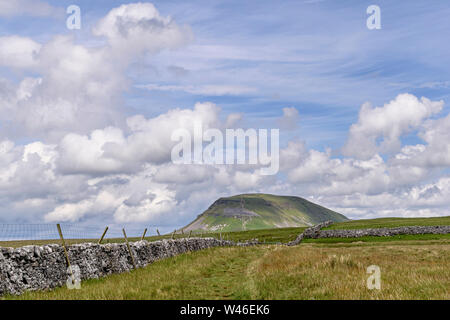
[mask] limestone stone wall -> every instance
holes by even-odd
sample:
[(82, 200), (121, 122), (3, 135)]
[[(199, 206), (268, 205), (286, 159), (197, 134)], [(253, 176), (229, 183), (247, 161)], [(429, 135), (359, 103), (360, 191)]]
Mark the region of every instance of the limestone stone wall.
[(303, 233), (299, 234), (295, 240), (288, 243), (288, 246), (298, 245), (303, 239), (310, 238), (314, 239), (321, 238), (355, 238), (367, 236), (377, 236), (381, 237), (384, 236), (407, 235), (430, 234), (446, 234), (450, 233), (450, 226), (410, 226), (390, 228), (379, 228), (357, 229), (346, 229), (322, 230), (320, 229), (327, 227), (334, 222), (328, 221), (309, 228), (304, 231)]
[[(17, 248), (0, 248), (0, 295), (9, 294), (20, 294), (28, 290), (43, 290), (65, 285), (70, 274), (67, 267), (63, 247), (57, 244), (41, 246), (28, 246)], [(79, 267), (81, 280), (103, 277), (115, 273), (122, 273), (133, 269), (132, 261), (126, 244), (107, 244), (101, 245), (89, 243), (68, 246), (68, 253), (71, 265)], [(137, 267), (143, 267), (157, 260), (173, 256), (190, 251), (195, 251), (213, 247), (235, 245), (235, 243), (211, 238), (192, 238), (188, 239), (165, 240), (152, 242), (143, 241), (135, 242), (130, 244)], [(238, 245), (251, 245), (244, 243)]]
[(329, 226), (333, 224), (333, 221), (326, 221), (318, 224), (308, 228), (302, 233), (298, 235), (296, 239), (286, 244), (288, 246), (292, 246), (297, 245), (305, 238), (312, 238), (316, 237), (316, 236), (321, 229)]
[(385, 236), (406, 235), (433, 234), (446, 234), (450, 233), (450, 226), (404, 226), (406, 227), (384, 228), (353, 229), (321, 230), (309, 236), (311, 238), (355, 238), (367, 236), (377, 236), (381, 237)]

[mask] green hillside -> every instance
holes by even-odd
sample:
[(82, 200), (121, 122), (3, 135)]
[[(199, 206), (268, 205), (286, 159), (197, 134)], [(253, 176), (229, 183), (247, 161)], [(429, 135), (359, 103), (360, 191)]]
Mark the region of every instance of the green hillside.
[(299, 197), (291, 196), (281, 196), (266, 194), (244, 194), (225, 198), (221, 198), (214, 202), (205, 212), (198, 216), (196, 220), (182, 229), (185, 231), (225, 231), (223, 232), (273, 228), (300, 227), (310, 226), (322, 222), (329, 220), (337, 222), (349, 221), (346, 217), (338, 213)]

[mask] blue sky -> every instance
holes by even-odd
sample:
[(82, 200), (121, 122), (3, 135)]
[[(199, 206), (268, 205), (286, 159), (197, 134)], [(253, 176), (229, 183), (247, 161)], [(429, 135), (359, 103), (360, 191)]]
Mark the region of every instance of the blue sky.
[[(390, 197), (399, 194), (399, 212), (404, 215), (429, 214), (418, 210), (428, 206), (421, 203), (414, 210), (400, 194), (414, 195), (435, 185), (445, 194), (444, 187), (448, 174), (446, 143), (439, 145), (434, 137), (446, 134), (450, 82), (449, 45), (450, 7), (447, 1), (351, 1), (314, 0), (292, 1), (152, 1), (161, 17), (170, 16), (187, 38), (189, 29), (193, 38), (157, 48), (156, 52), (123, 53), (132, 42), (115, 48), (108, 36), (95, 35), (93, 31), (101, 20), (116, 8), (134, 2), (110, 0), (82, 1), (38, 1), (20, 0), (22, 5), (12, 9), (0, 3), (0, 59), (1, 101), (6, 101), (25, 78), (42, 79), (42, 93), (30, 93), (40, 117), (52, 118), (43, 112), (55, 106), (57, 115), (62, 101), (73, 99), (72, 86), (87, 90), (91, 79), (96, 86), (106, 82), (113, 88), (106, 96), (82, 98), (62, 113), (67, 121), (74, 113), (92, 109), (101, 119), (74, 117), (73, 122), (43, 124), (41, 128), (20, 111), (23, 102), (8, 107), (0, 120), (1, 140), (11, 140), (17, 148), (24, 148), (30, 143), (39, 142), (59, 154), (54, 159), (61, 159), (67, 135), (73, 134), (91, 143), (93, 129), (102, 130), (108, 126), (116, 127), (128, 136), (127, 119), (140, 115), (149, 120), (170, 114), (171, 110), (193, 110), (195, 103), (210, 102), (221, 108), (219, 116), (223, 122), (231, 114), (242, 114), (241, 126), (248, 128), (277, 128), (288, 107), (297, 110), (296, 127), (281, 129), (281, 146), (286, 149), (289, 143), (298, 143), (297, 163), (290, 163), (267, 188), (263, 180), (245, 190), (234, 184), (201, 197), (164, 181), (163, 188), (182, 213), (174, 219), (173, 225), (187, 222), (218, 196), (241, 191), (251, 192), (262, 191), (305, 195), (352, 216), (391, 215), (376, 196)], [(10, 57), (1, 55), (1, 41), (8, 46), (11, 36), (29, 39), (42, 46), (38, 66), (12, 67)], [(367, 181), (383, 172), (386, 182), (372, 181), (378, 188), (365, 186), (367, 191), (342, 193), (329, 189), (345, 180), (342, 173), (348, 171), (347, 165), (357, 172), (376, 167), (380, 172), (354, 178)], [(48, 195), (37, 210), (39, 219), (67, 204), (82, 205), (85, 198), (98, 199), (100, 194), (77, 191), (74, 197), (58, 194), (54, 185), (49, 189), (58, 195)], [(78, 45), (81, 51), (72, 56), (77, 61), (97, 61), (78, 65), (80, 80), (60, 79), (62, 68), (71, 64), (71, 51)], [(82, 30), (67, 30), (65, 8), (74, 4), (81, 8)], [(378, 5), (381, 10), (381, 30), (369, 30), (366, 25), (368, 5)], [(79, 187), (95, 178), (109, 179), (111, 174), (100, 173), (89, 167), (83, 179), (64, 173), (64, 179), (79, 179)], [(33, 209), (14, 203), (13, 196), (3, 195), (18, 212), (11, 220), (17, 220)], [(321, 172), (317, 178), (322, 184), (306, 186), (308, 169)], [(380, 124), (372, 124), (370, 118), (376, 116), (375, 106), (388, 117)], [(157, 35), (150, 33), (143, 41), (142, 50), (153, 50), (151, 42)], [(396, 161), (410, 157), (409, 152), (421, 154), (410, 163), (398, 165)], [(55, 160), (55, 172), (68, 172), (69, 163), (58, 169), (61, 160)], [(445, 154), (432, 158), (424, 155), (440, 148)], [(409, 94), (419, 100), (397, 99), (401, 94)], [(414, 181), (406, 179), (404, 171), (417, 174)], [(154, 183), (153, 178), (144, 183), (150, 194)], [(372, 139), (377, 147), (364, 153), (357, 150), (370, 147)], [(208, 176), (197, 186), (200, 190), (212, 178)], [(439, 106), (422, 101), (421, 96), (437, 103), (443, 101)], [(129, 187), (130, 196), (135, 197), (137, 185)], [(333, 197), (331, 204), (322, 198), (328, 193)], [(112, 63), (105, 60), (119, 55), (124, 55)], [(159, 216), (148, 220), (155, 223), (165, 218)], [(93, 150), (80, 143), (79, 150)], [(439, 198), (433, 205), (445, 206)], [(85, 220), (97, 210), (91, 208)], [(62, 35), (66, 42), (55, 41)], [(102, 55), (110, 46), (112, 52)], [(366, 211), (368, 203), (375, 207)], [(370, 109), (361, 107), (370, 102)], [(96, 71), (84, 70), (85, 65)], [(34, 196), (27, 199), (37, 203)]]

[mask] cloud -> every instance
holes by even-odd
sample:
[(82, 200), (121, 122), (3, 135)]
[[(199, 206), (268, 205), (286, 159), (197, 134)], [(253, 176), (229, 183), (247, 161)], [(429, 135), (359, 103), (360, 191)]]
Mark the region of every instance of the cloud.
[(175, 192), (169, 190), (165, 188), (156, 188), (154, 187), (151, 189), (152, 197), (147, 197), (140, 201), (138, 206), (135, 205), (131, 206), (127, 205), (126, 202), (122, 203), (117, 209), (114, 214), (115, 219), (119, 222), (147, 222), (156, 219), (162, 215), (176, 208)]
[(246, 95), (256, 93), (256, 89), (244, 86), (232, 85), (201, 85), (197, 86), (187, 85), (168, 85), (150, 84), (135, 86), (139, 88), (144, 88), (153, 91), (182, 91), (193, 94), (198, 95), (212, 96), (241, 95)]
[(58, 201), (72, 201), (76, 199), (82, 199), (87, 196), (89, 190), (84, 186), (85, 179), (81, 177), (66, 175), (60, 175), (57, 171), (55, 161), (58, 156), (55, 145), (49, 145), (39, 142), (34, 142), (24, 146), (16, 145), (12, 141), (5, 140), (0, 143), (0, 157), (1, 161), (0, 176), (0, 198), (2, 201), (6, 216), (4, 216), (0, 210), (0, 217), (11, 219), (26, 219), (26, 216), (17, 215), (15, 207), (21, 208), (19, 212), (29, 204), (31, 212), (29, 214), (34, 217), (44, 213), (48, 208), (52, 206)]
[[(260, 176), (255, 168), (244, 166), (214, 166), (190, 165), (180, 166), (172, 164), (170, 158), (171, 147), (175, 143), (169, 138), (175, 129), (185, 128), (193, 134), (192, 122), (201, 121), (205, 129), (212, 127), (223, 130), (228, 119), (220, 120), (220, 108), (211, 103), (197, 103), (193, 109), (174, 109), (153, 118), (147, 119), (142, 116), (134, 116), (127, 119), (128, 127), (126, 131), (116, 127), (93, 130), (89, 135), (70, 133), (61, 138), (56, 144), (48, 144), (38, 141), (18, 147), (6, 139), (1, 145), (0, 198), (9, 199), (3, 208), (8, 208), (20, 205), (41, 215), (41, 219), (50, 222), (60, 221), (75, 222), (103, 219), (120, 223), (131, 223), (156, 221), (176, 221), (194, 207), (202, 208), (210, 200), (192, 195), (210, 190), (211, 196), (250, 191), (265, 183), (269, 184), (269, 178)], [(193, 204), (187, 200), (192, 197), (197, 199), (198, 203)]]
[(297, 109), (293, 107), (289, 107), (291, 108), (283, 108), (283, 116), (278, 120), (278, 124), (280, 128), (280, 129), (287, 130), (294, 130), (298, 128), (299, 124), (300, 117)]
[(323, 203), (333, 207), (332, 203), (335, 203), (334, 208), (340, 212), (345, 213), (357, 218), (394, 217), (420, 217), (445, 216), (449, 214), (448, 209), (449, 205), (450, 187), (449, 189), (450, 177), (442, 177), (431, 183), (421, 184), (400, 192), (386, 192), (370, 195), (362, 193), (355, 193), (344, 196), (334, 197), (327, 197), (323, 199)]
[(131, 51), (134, 55), (146, 52), (152, 53), (156, 53), (164, 49), (175, 49), (187, 44), (192, 41), (193, 35), (189, 26), (179, 26), (169, 17), (162, 17), (152, 3), (134, 3), (132, 4), (127, 4), (111, 10), (104, 18), (102, 18), (93, 31), (94, 35), (106, 37), (116, 53), (128, 55)]
[(411, 146), (407, 145), (402, 148), (400, 153), (398, 153), (392, 161), (395, 165), (401, 165), (419, 168), (444, 168), (450, 166), (450, 114), (445, 117), (436, 119), (430, 119), (424, 123), (418, 135), (425, 143)]
[[(193, 206), (201, 208), (200, 203), (209, 204), (205, 199), (200, 199), (194, 195), (209, 190), (211, 197), (244, 192), (271, 192), (285, 194), (295, 194), (303, 196), (352, 216), (373, 217), (378, 214), (389, 216), (431, 215), (431, 212), (424, 210), (423, 206), (435, 208), (435, 214), (445, 214), (445, 206), (449, 204), (445, 198), (447, 190), (443, 178), (433, 182), (424, 182), (434, 178), (433, 172), (425, 166), (414, 166), (407, 162), (421, 154), (426, 146), (403, 146), (400, 152), (385, 160), (378, 153), (366, 161), (355, 158), (334, 158), (330, 150), (323, 152), (312, 149), (308, 150), (303, 142), (297, 140), (289, 141), (288, 146), (280, 151), (282, 173), (288, 178), (285, 182), (279, 177), (261, 177), (254, 169), (247, 166), (223, 166), (173, 165), (167, 155), (171, 145), (165, 138), (168, 134), (164, 130), (174, 130), (174, 124), (182, 125), (201, 118), (209, 120), (208, 124), (221, 127), (218, 107), (212, 104), (198, 104), (192, 109), (175, 109), (154, 118), (146, 119), (141, 116), (131, 117), (128, 121), (130, 135), (126, 136), (120, 131), (116, 132), (117, 139), (107, 139), (106, 134), (113, 128), (108, 128), (103, 132), (98, 132), (80, 140), (88, 146), (94, 145), (95, 150), (87, 152), (82, 146), (75, 144), (72, 152), (67, 157), (80, 164), (76, 152), (98, 156), (87, 161), (93, 165), (97, 164), (107, 170), (84, 168), (79, 174), (94, 174), (100, 177), (106, 175), (121, 175), (126, 183), (102, 185), (99, 190), (107, 189), (121, 199), (113, 209), (115, 221), (158, 221), (152, 219), (180, 219), (181, 212), (189, 211), (188, 207)], [(108, 165), (102, 165), (103, 157), (117, 160), (119, 170), (108, 170)], [(160, 190), (164, 196), (157, 205), (154, 190)], [(119, 157), (109, 150), (115, 143), (121, 152)], [(132, 163), (136, 158), (140, 160), (132, 165), (133, 170), (126, 172), (124, 165)], [(167, 147), (162, 153), (163, 157), (157, 156), (158, 145)], [(431, 123), (429, 126), (440, 132), (447, 130)], [(179, 217), (169, 214), (173, 210), (180, 210)], [(151, 138), (151, 145), (137, 143)], [(392, 206), (399, 206), (397, 211), (392, 210)], [(147, 156), (147, 152), (154, 152), (151, 157)], [(445, 123), (444, 118), (435, 121)], [(80, 206), (84, 207), (84, 202), (80, 201)], [(135, 134), (143, 136), (136, 139)]]
[(390, 186), (390, 179), (387, 172), (387, 167), (382, 158), (377, 155), (368, 160), (358, 160), (350, 158), (339, 159), (331, 157), (330, 152), (322, 152), (315, 150), (309, 150), (308, 155), (301, 160), (295, 167), (288, 171), (288, 178), (291, 183), (303, 185), (306, 191), (315, 195), (329, 196), (344, 195), (361, 192), (365, 194), (374, 194), (386, 191)]
[(94, 175), (139, 172), (147, 163), (158, 164), (170, 162), (172, 148), (177, 142), (171, 139), (172, 132), (178, 129), (186, 129), (193, 137), (194, 121), (201, 122), (205, 130), (210, 127), (216, 128), (224, 126), (219, 121), (220, 108), (211, 103), (197, 103), (193, 109), (175, 109), (151, 119), (147, 119), (139, 114), (126, 119), (129, 134), (125, 135), (121, 128), (111, 127), (95, 130), (88, 135), (83, 135), (71, 133), (64, 136), (59, 145), (58, 167), (64, 174), (79, 174)]
[(58, 158), (59, 170), (66, 174), (92, 174), (96, 175), (101, 174), (116, 173), (125, 171), (125, 164), (117, 159), (111, 158), (105, 155), (104, 148), (109, 144), (117, 144), (122, 145), (126, 142), (122, 130), (117, 128), (109, 127), (102, 130), (95, 130), (89, 136), (85, 136), (74, 134), (67, 134), (62, 140), (59, 145), (59, 151), (60, 157)]
[(5, 214), (3, 210), (13, 210), (23, 218), (25, 212), (35, 219), (39, 217), (48, 222), (112, 221), (116, 223), (147, 223), (176, 227), (188, 222), (218, 197), (245, 192), (262, 192), (299, 195), (353, 217), (406, 216), (445, 215), (450, 204), (450, 178), (444, 174), (438, 174), (424, 162), (417, 160), (434, 142), (449, 133), (446, 117), (427, 121), (420, 134), (427, 144), (406, 146), (386, 159), (377, 154), (366, 160), (349, 157), (335, 158), (329, 149), (324, 152), (307, 148), (304, 142), (297, 140), (289, 141), (287, 146), (280, 151), (281, 163), (281, 176), (259, 176), (257, 169), (250, 166), (230, 166), (176, 165), (171, 163), (169, 133), (180, 126), (189, 129), (193, 121), (202, 119), (207, 126), (223, 128), (227, 120), (221, 121), (220, 108), (212, 103), (198, 103), (191, 109), (174, 109), (153, 118), (138, 116), (128, 117), (126, 130), (115, 127), (94, 130), (88, 135), (69, 133), (54, 145), (38, 141), (20, 147), (7, 139), (0, 143), (0, 196), (4, 204), (0, 216)]
[(280, 166), (281, 170), (286, 171), (294, 168), (298, 166), (308, 155), (308, 151), (306, 147), (304, 142), (297, 140), (289, 141), (287, 147), (280, 150)]
[(27, 136), (38, 137), (44, 137), (49, 140), (56, 139), (68, 132), (84, 132), (111, 123), (118, 123), (119, 119), (118, 111), (121, 100), (120, 94), (126, 87), (126, 82), (121, 67), (109, 58), (109, 53), (103, 49), (91, 49), (74, 43), (71, 37), (59, 36), (40, 46), (28, 39), (17, 38), (14, 42), (22, 43), (21, 49), (23, 54), (14, 56), (11, 49), (4, 61), (14, 62), (7, 67), (18, 67), (31, 69), (40, 76), (26, 78), (17, 84), (10, 84), (9, 91), (4, 94), (9, 97), (8, 101), (0, 107), (0, 112), (2, 116), (3, 130)]
[(232, 113), (228, 114), (225, 124), (225, 128), (233, 128), (236, 126), (241, 122), (243, 118), (243, 114), (241, 113)]
[(28, 38), (14, 36), (8, 37), (0, 37), (0, 65), (13, 69), (22, 69), (39, 75), (32, 78), (27, 78), (18, 84), (9, 84), (1, 93), (0, 101), (5, 100), (0, 109), (3, 131), (16, 135), (38, 137), (53, 142), (68, 133), (87, 134), (92, 130), (111, 125), (124, 125), (121, 108), (123, 101), (122, 94), (129, 86), (126, 71), (130, 64), (143, 54), (154, 54), (162, 50), (177, 48), (188, 43), (192, 37), (190, 29), (186, 26), (180, 27), (169, 17), (161, 17), (153, 5), (148, 3), (123, 5), (111, 10), (98, 24), (94, 30), (95, 35), (104, 36), (108, 39), (108, 45), (91, 47), (75, 43), (74, 38), (67, 36), (57, 36), (42, 45)]
[(446, 167), (450, 166), (450, 115), (448, 115), (444, 118), (427, 121), (424, 125), (424, 129), (418, 134), (427, 144), (425, 149), (420, 150), (420, 156), (416, 157), (418, 162), (428, 166), (435, 166)]
[[(424, 121), (432, 115), (441, 111), (444, 105), (444, 101), (432, 101), (423, 97), (420, 100), (411, 94), (400, 94), (393, 100), (381, 107), (372, 108), (368, 102), (362, 106), (359, 114), (358, 123), (351, 125), (348, 141), (342, 150), (344, 155), (351, 156), (355, 156), (362, 159), (368, 159), (378, 152), (393, 152), (398, 151), (401, 147), (400, 136), (415, 129), (418, 129)], [(380, 143), (376, 143), (378, 139), (382, 139)]]
[(208, 102), (206, 103), (196, 103), (193, 109), (173, 109), (156, 117), (150, 119), (146, 119), (142, 116), (138, 115), (128, 118), (127, 123), (128, 127), (131, 132), (124, 145), (116, 144), (110, 144), (107, 149), (108, 155), (115, 157), (123, 161), (140, 163), (147, 162), (158, 164), (170, 161), (172, 147), (178, 142), (172, 141), (171, 137), (173, 132), (178, 129), (185, 129), (193, 135), (194, 128), (193, 124), (197, 122), (201, 123), (204, 129), (211, 128), (217, 128), (221, 126), (219, 118), (220, 109), (217, 105)]
[(54, 7), (46, 2), (41, 1), (37, 0), (16, 0), (12, 1), (6, 0), (0, 0), (0, 16), (4, 17), (21, 16), (51, 17), (64, 17), (64, 12), (63, 8)]
[(41, 48), (41, 45), (29, 38), (16, 36), (7, 36), (5, 37), (0, 37), (0, 66), (4, 66), (16, 68), (29, 68), (37, 66), (37, 56)]
[(158, 168), (158, 169), (154, 177), (154, 181), (161, 183), (188, 184), (203, 183), (213, 178), (216, 170), (213, 166), (193, 165), (182, 165), (166, 164)]
[(50, 212), (44, 217), (47, 222), (58, 222), (62, 221), (66, 222), (68, 221), (72, 222), (79, 221), (93, 206), (91, 202), (87, 200), (84, 200), (75, 204), (70, 203), (64, 204), (55, 208), (55, 209)]

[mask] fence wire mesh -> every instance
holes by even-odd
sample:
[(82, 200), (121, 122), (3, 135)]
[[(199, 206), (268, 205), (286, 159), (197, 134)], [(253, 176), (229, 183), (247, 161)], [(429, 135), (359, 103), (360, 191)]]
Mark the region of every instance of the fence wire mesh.
[[(150, 241), (154, 241), (164, 239), (176, 239), (194, 237), (211, 237), (226, 240), (235, 240), (230, 238), (230, 235), (225, 235), (220, 232), (194, 231), (184, 232), (180, 230), (169, 231), (167, 226), (144, 225), (140, 226), (121, 226), (115, 225), (109, 226), (89, 226), (77, 224), (60, 224), (61, 229), (64, 239), (68, 245), (87, 242), (98, 243), (106, 228), (109, 227), (101, 243), (120, 243), (125, 241), (123, 231), (125, 229), (128, 240), (133, 241), (137, 241), (141, 239), (145, 231), (145, 240)], [(0, 223), (0, 247), (19, 247), (29, 245), (61, 244), (60, 236), (58, 231), (57, 224), (10, 224)]]
[[(58, 240), (60, 238), (56, 224), (0, 224), (0, 242), (17, 241), (35, 241)], [(86, 226), (73, 224), (60, 224), (64, 238), (68, 240), (99, 240), (105, 230), (105, 227)], [(147, 229), (146, 238), (152, 235), (156, 235), (157, 230), (156, 226), (144, 226), (140, 227), (125, 227), (127, 237), (132, 238), (141, 238), (145, 229)], [(109, 226), (104, 239), (123, 239), (122, 227), (116, 226)]]

